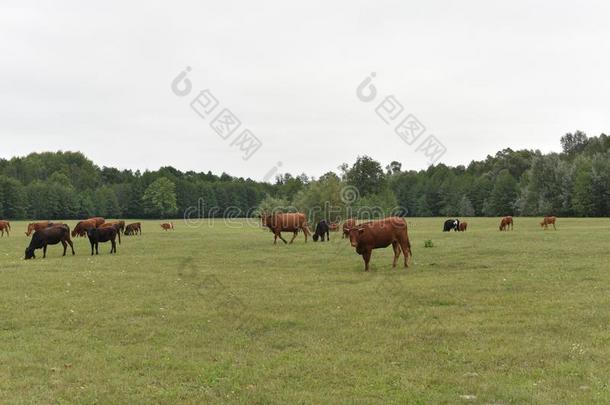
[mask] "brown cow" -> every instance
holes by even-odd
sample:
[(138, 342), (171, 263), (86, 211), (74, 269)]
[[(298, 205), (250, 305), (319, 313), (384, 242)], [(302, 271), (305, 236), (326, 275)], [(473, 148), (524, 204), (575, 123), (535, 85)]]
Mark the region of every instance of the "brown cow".
[(510, 225), (510, 230), (513, 230), (513, 217), (511, 216), (506, 216), (502, 218), (501, 221), (499, 228), (500, 231), (508, 231)]
[(141, 223), (137, 222), (139, 223), (136, 223), (130, 224), (126, 226), (124, 231), (124, 235), (138, 235), (138, 231), (141, 236), (142, 232), (141, 227)]
[(90, 229), (95, 228), (97, 227), (96, 222), (93, 220), (84, 220), (86, 221), (82, 221), (78, 222), (74, 229), (72, 231), (72, 237), (83, 237), (87, 235), (87, 231)]
[(25, 234), (29, 237), (32, 233), (41, 230), (51, 227), (59, 225), (63, 225), (63, 223), (59, 222), (42, 221), (42, 222), (28, 224), (27, 230)]
[(72, 254), (75, 255), (73, 244), (70, 238), (70, 228), (66, 225), (60, 224), (41, 229), (36, 231), (33, 236), (29, 246), (25, 250), (25, 260), (35, 258), (35, 250), (43, 248), (43, 258), (46, 258), (46, 254), (48, 245), (54, 245), (61, 243), (64, 249), (63, 256), (66, 256), (67, 245), (69, 244), (72, 250)]
[(173, 223), (171, 222), (167, 223), (165, 223), (161, 224), (161, 227), (164, 231), (173, 230), (175, 229)]
[(87, 221), (90, 221), (95, 222), (95, 226), (98, 227), (105, 223), (105, 219), (102, 217), (91, 217), (93, 218), (88, 218)]
[(117, 229), (117, 225), (113, 225), (109, 226), (103, 226), (96, 228), (89, 229), (87, 233), (90, 242), (91, 248), (91, 255), (94, 256), (94, 248), (95, 250), (95, 254), (98, 255), (99, 253), (99, 243), (111, 242), (111, 249), (110, 253), (117, 253), (116, 245), (116, 241), (117, 233), (120, 238), (120, 234)]
[(553, 225), (554, 230), (556, 230), (555, 221), (556, 223), (556, 217), (554, 216), (546, 216), (540, 224), (542, 228), (543, 227), (546, 231), (548, 229), (548, 225)]
[(459, 223), (459, 231), (464, 232), (467, 230), (468, 223), (464, 221), (463, 221)]
[(389, 217), (382, 220), (373, 221), (362, 224), (350, 229), (349, 234), (351, 245), (356, 248), (356, 252), (362, 256), (365, 263), (365, 271), (369, 271), (369, 265), (371, 254), (373, 249), (388, 247), (391, 243), (394, 251), (393, 269), (395, 268), (402, 249), (404, 257), (404, 266), (408, 268), (408, 260), (412, 253), (407, 230), (407, 225), (403, 219), (399, 217)]
[(342, 239), (348, 237), (349, 237), (349, 233), (350, 229), (356, 226), (356, 224), (357, 224), (355, 219), (348, 219), (343, 223), (342, 230), (343, 228), (343, 232)]
[(124, 221), (114, 221), (112, 222), (106, 222), (99, 226), (98, 229), (109, 228), (114, 228), (117, 232), (119, 244), (121, 244), (121, 232), (124, 231), (125, 223)]
[(331, 223), (333, 222), (329, 223), (329, 230), (332, 232), (338, 231), (339, 229), (339, 223)]
[(10, 232), (9, 232), (11, 229), (10, 223), (7, 221), (0, 221), (0, 231), (3, 238), (5, 230), (7, 234), (7, 237), (10, 236)]
[(262, 213), (261, 216), (262, 225), (268, 227), (274, 234), (274, 244), (276, 244), (278, 236), (285, 244), (288, 243), (281, 235), (281, 232), (293, 232), (293, 237), (289, 243), (293, 243), (299, 231), (302, 230), (305, 236), (305, 242), (307, 242), (307, 238), (311, 233), (308, 227), (306, 216), (302, 213), (282, 213), (270, 214)]

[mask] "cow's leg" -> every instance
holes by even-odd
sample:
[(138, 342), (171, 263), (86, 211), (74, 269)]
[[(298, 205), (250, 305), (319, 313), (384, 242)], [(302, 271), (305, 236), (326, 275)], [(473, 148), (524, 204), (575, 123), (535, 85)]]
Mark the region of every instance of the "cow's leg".
[(43, 258), (46, 258), (47, 247), (46, 243), (43, 247)]
[(409, 244), (408, 239), (406, 240), (402, 240), (401, 242), (401, 246), (404, 258), (404, 266), (405, 268), (408, 267), (408, 261), (409, 257), (411, 254), (411, 252)]
[(400, 255), (400, 250), (401, 252), (399, 245), (397, 241), (393, 241), (392, 244), (392, 245), (394, 252), (394, 256), (393, 263), (392, 267), (395, 268), (399, 257)]
[(94, 242), (90, 242), (91, 248), (91, 256), (95, 255), (94, 254), (94, 244), (95, 246)]
[(67, 244), (65, 240), (62, 240), (61, 243), (63, 247), (64, 251), (63, 250), (63, 255), (65, 258), (67, 249)]
[(330, 241), (330, 233), (328, 230), (326, 233), (327, 241)]
[(552, 223), (554, 230), (556, 230), (555, 222)]
[(276, 237), (278, 237), (286, 244), (288, 243), (282, 236), (280, 231), (279, 231), (276, 233)]
[(96, 255), (99, 255), (99, 242), (96, 241), (95, 243), (95, 247)]
[(70, 240), (72, 239), (67, 239), (67, 243), (70, 245), (73, 257), (75, 254), (75, 253), (72, 241)]
[(364, 252), (362, 256), (365, 263), (365, 271), (369, 271), (369, 264), (371, 256), (372, 250), (369, 249)]
[(111, 253), (116, 253), (116, 242), (115, 240), (111, 240), (111, 252), (109, 253), (113, 254)]
[[(290, 244), (292, 244), (295, 239), (296, 238), (298, 234), (298, 230), (296, 231), (294, 231), (293, 236), (289, 243)], [(305, 236), (305, 239), (307, 239), (307, 236)]]

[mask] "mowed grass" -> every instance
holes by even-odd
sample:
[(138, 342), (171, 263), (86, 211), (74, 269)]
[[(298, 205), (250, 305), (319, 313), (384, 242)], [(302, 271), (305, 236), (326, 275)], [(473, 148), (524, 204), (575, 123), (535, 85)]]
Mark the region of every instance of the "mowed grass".
[[(442, 218), (409, 218), (408, 223), (414, 254), (411, 267), (391, 270), (392, 248), (373, 251), (372, 271), (364, 273), (362, 260), (338, 233), (331, 234), (331, 243), (304, 243), (302, 233), (292, 245), (272, 245), (272, 234), (258, 227), (236, 222), (211, 221), (192, 228), (177, 220), (175, 232), (162, 232), (158, 221), (144, 222), (142, 237), (125, 237), (117, 255), (109, 255), (110, 245), (102, 245), (99, 256), (91, 258), (87, 240), (75, 240), (76, 256), (61, 257), (61, 246), (50, 247), (47, 259), (21, 260), (30, 238), (24, 237), (25, 223), (14, 222), (12, 237), (0, 239), (1, 316), (0, 321), (0, 403), (147, 403), (476, 403), (610, 403), (610, 310), (609, 219), (558, 219), (558, 230), (541, 231), (537, 218), (515, 218), (514, 232), (498, 232), (498, 219), (470, 218), (467, 233), (442, 233)], [(433, 248), (424, 248), (425, 239), (434, 242)]]

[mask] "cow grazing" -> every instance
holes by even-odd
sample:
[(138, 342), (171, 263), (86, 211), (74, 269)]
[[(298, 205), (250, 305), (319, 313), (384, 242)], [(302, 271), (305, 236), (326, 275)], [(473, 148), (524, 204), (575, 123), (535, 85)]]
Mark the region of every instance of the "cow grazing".
[(511, 216), (506, 216), (502, 218), (501, 221), (499, 228), (500, 231), (508, 231), (510, 226), (510, 229), (512, 232), (513, 228), (513, 217)]
[(98, 227), (98, 229), (108, 228), (112, 227), (112, 228), (116, 229), (118, 237), (119, 244), (121, 244), (121, 233), (124, 229), (125, 225), (125, 221), (115, 221), (113, 222), (107, 222)]
[(99, 243), (111, 242), (111, 254), (117, 252), (116, 245), (116, 238), (118, 233), (117, 229), (113, 226), (107, 226), (109, 227), (104, 227), (89, 229), (87, 233), (91, 246), (91, 255), (94, 256), (94, 248), (95, 250), (95, 254), (98, 255), (99, 253)]
[(141, 236), (142, 232), (141, 227), (141, 223), (137, 222), (139, 223), (136, 223), (130, 224), (126, 226), (124, 231), (124, 235), (138, 235), (138, 232)]
[(543, 218), (542, 222), (540, 222), (541, 227), (542, 227), (546, 230), (548, 229), (548, 225), (553, 225), (554, 230), (556, 230), (556, 226), (555, 225), (556, 221), (556, 217), (554, 216), (547, 216)]
[(459, 223), (459, 231), (464, 232), (467, 230), (468, 223), (464, 221), (463, 221)]
[(455, 232), (459, 231), (459, 227), (460, 221), (457, 219), (449, 219), (444, 222), (443, 231), (444, 232), (448, 232), (452, 230), (457, 231)]
[(87, 219), (87, 221), (91, 221), (95, 223), (96, 227), (98, 227), (105, 223), (105, 219), (102, 217), (94, 217)]
[(268, 227), (274, 234), (274, 244), (276, 244), (278, 237), (286, 244), (288, 242), (281, 236), (281, 232), (293, 232), (293, 237), (289, 243), (293, 243), (299, 231), (302, 230), (305, 236), (305, 242), (307, 242), (307, 238), (311, 233), (308, 227), (306, 216), (302, 213), (284, 213), (268, 214), (262, 213), (261, 216), (262, 225)]
[(165, 223), (161, 224), (161, 228), (165, 231), (172, 230), (174, 230), (174, 226), (172, 222), (168, 222), (170, 223)]
[(74, 229), (72, 231), (72, 237), (83, 237), (87, 235), (87, 231), (90, 229), (95, 228), (97, 227), (96, 222), (93, 220), (84, 220), (86, 221), (82, 221), (78, 222)]
[(69, 243), (73, 255), (75, 254), (73, 244), (70, 238), (70, 228), (66, 225), (60, 224), (35, 231), (29, 246), (25, 250), (25, 260), (35, 258), (35, 250), (43, 248), (43, 258), (46, 258), (47, 246), (50, 245), (62, 244), (64, 249), (63, 256), (66, 256), (67, 246)]
[(412, 253), (407, 230), (407, 225), (403, 219), (399, 217), (389, 217), (382, 220), (373, 221), (362, 224), (350, 229), (349, 236), (351, 245), (356, 248), (356, 252), (362, 256), (365, 264), (365, 271), (369, 271), (369, 263), (373, 249), (384, 248), (392, 245), (394, 252), (393, 268), (395, 268), (402, 249), (404, 257), (404, 266), (408, 268), (408, 260)]
[(316, 242), (321, 238), (321, 241), (324, 242), (325, 240), (325, 235), (327, 241), (330, 241), (330, 237), (329, 234), (330, 228), (328, 224), (325, 220), (322, 220), (317, 224), (315, 232), (312, 237), (313, 241)]
[(342, 239), (348, 237), (349, 237), (349, 233), (350, 229), (356, 226), (357, 224), (355, 219), (347, 219), (343, 224), (342, 228), (343, 232)]
[(10, 232), (11, 228), (10, 223), (7, 221), (0, 221), (0, 231), (3, 238), (5, 232), (7, 233), (7, 237), (10, 236)]

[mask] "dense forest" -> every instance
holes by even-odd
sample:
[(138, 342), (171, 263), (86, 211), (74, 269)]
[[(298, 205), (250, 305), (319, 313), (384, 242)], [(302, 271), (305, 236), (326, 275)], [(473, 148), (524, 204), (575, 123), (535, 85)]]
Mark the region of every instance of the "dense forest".
[(337, 172), (330, 172), (315, 180), (304, 174), (296, 176), (287, 173), (279, 175), (272, 184), (222, 174), (183, 172), (170, 167), (145, 172), (99, 167), (79, 152), (33, 153), (26, 157), (16, 157), (9, 160), (0, 159), (0, 219), (75, 219), (98, 215), (110, 218), (152, 218), (183, 217), (185, 212), (192, 217), (253, 216), (258, 209), (306, 210), (314, 219), (325, 217), (332, 220), (351, 215), (361, 216), (366, 208), (375, 207), (386, 213), (398, 210), (402, 216), (490, 216), (507, 215), (610, 216), (610, 138), (604, 134), (592, 138), (577, 130), (560, 138), (562, 153), (543, 154), (537, 150), (502, 150), (482, 161), (473, 161), (467, 166), (450, 167), (439, 164), (420, 171), (404, 170), (399, 162), (392, 162), (385, 166), (367, 156), (361, 156), (351, 165), (343, 164)]

